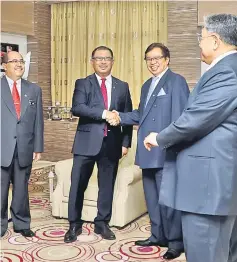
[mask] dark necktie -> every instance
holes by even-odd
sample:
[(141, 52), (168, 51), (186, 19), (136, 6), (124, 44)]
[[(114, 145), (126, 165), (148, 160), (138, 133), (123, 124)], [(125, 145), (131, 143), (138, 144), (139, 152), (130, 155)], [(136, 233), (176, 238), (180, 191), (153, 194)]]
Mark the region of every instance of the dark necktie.
[[(106, 86), (105, 84), (106, 78), (102, 78), (101, 80), (102, 80), (101, 86), (101, 90), (103, 97), (105, 108), (107, 111), (108, 107), (108, 99)], [(107, 125), (105, 122), (104, 135), (105, 136), (107, 136)]]
[(16, 112), (18, 119), (20, 118), (21, 108), (20, 98), (19, 93), (17, 89), (16, 81), (15, 80), (13, 84), (12, 95), (14, 104)]

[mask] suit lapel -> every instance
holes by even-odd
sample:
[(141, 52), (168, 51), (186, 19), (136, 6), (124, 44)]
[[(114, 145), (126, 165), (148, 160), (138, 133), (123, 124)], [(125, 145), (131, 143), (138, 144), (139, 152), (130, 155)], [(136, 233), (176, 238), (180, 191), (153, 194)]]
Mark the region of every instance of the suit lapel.
[(4, 75), (1, 81), (2, 85), (1, 91), (1, 95), (6, 105), (14, 116), (16, 119), (17, 117), (16, 112), (12, 96), (9, 85), (5, 76)]
[[(142, 117), (140, 124), (141, 125), (144, 120), (152, 107), (154, 102), (156, 101), (157, 97), (157, 96), (159, 93), (161, 89), (164, 85), (167, 79), (170, 72), (170, 69), (167, 70), (167, 71), (162, 77), (156, 87), (147, 104), (145, 108), (144, 109)], [(145, 107), (146, 99), (147, 99), (147, 95), (146, 94), (144, 105)], [(148, 89), (149, 91), (149, 88)], [(148, 94), (148, 91), (147, 92)]]
[(26, 109), (29, 104), (29, 99), (28, 95), (29, 89), (29, 85), (27, 81), (26, 83), (26, 81), (22, 79), (21, 82), (21, 118), (22, 118), (26, 110)]
[(97, 79), (95, 74), (92, 74), (89, 78), (89, 79), (91, 83), (93, 88), (95, 88), (97, 94), (99, 99), (100, 99), (102, 104), (104, 104), (104, 101), (100, 86)]
[(110, 111), (115, 108), (115, 104), (117, 95), (116, 94), (118, 90), (118, 83), (114, 77), (112, 77), (112, 81), (111, 94), (111, 100), (109, 109)]

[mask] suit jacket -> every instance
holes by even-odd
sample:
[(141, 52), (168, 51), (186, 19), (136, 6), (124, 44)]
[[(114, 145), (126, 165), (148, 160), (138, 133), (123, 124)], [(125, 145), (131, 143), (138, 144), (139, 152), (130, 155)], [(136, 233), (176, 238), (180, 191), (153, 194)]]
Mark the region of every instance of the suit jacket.
[(233, 54), (225, 57), (203, 75), (191, 94), (186, 108), (181, 116), (173, 123), (159, 134), (157, 138), (158, 144), (162, 147), (171, 148), (177, 144), (180, 149), (177, 158), (177, 170), (172, 173), (168, 170), (164, 170), (162, 189), (160, 193), (160, 202), (164, 204), (180, 210), (196, 213), (215, 215), (237, 215), (237, 206), (236, 202), (237, 196), (237, 54)]
[[(106, 121), (101, 117), (105, 108), (104, 102), (101, 90), (95, 74), (93, 74), (85, 78), (76, 80), (74, 93), (72, 103), (72, 111), (73, 115), (79, 117), (79, 121), (72, 151), (75, 154), (89, 156), (94, 156), (98, 154), (101, 148), (104, 137), (104, 129)], [(117, 126), (115, 127), (108, 125), (108, 141), (107, 146), (109, 146), (109, 157), (116, 159), (120, 159), (122, 152), (122, 146), (129, 148), (131, 146), (132, 132), (132, 127), (127, 127), (121, 128), (121, 126)], [(124, 112), (128, 112), (132, 110), (132, 104), (128, 84), (112, 76), (112, 81), (111, 104), (109, 110), (115, 110)]]
[[(122, 125), (128, 125), (139, 124), (138, 133), (136, 157), (135, 163), (142, 168), (163, 168), (165, 156), (165, 151), (158, 147), (154, 148), (150, 152), (145, 149), (143, 142), (145, 137), (151, 132), (160, 132), (179, 117), (185, 107), (189, 93), (189, 89), (185, 79), (180, 74), (173, 73), (169, 68), (166, 73), (163, 75), (155, 89), (145, 108), (145, 105), (152, 78), (147, 80), (142, 87), (139, 108), (129, 113), (120, 113), (121, 121)], [(162, 88), (163, 88), (165, 95), (158, 95)]]
[(17, 142), (17, 147), (19, 163), (21, 167), (25, 167), (31, 165), (33, 158), (33, 152), (43, 152), (43, 131), (44, 127), (42, 103), (42, 92), (40, 87), (28, 81), (21, 79), (21, 115), (19, 120), (18, 120), (15, 109), (11, 92), (6, 78), (4, 75), (1, 80), (1, 166), (7, 167), (11, 164), (16, 144)]

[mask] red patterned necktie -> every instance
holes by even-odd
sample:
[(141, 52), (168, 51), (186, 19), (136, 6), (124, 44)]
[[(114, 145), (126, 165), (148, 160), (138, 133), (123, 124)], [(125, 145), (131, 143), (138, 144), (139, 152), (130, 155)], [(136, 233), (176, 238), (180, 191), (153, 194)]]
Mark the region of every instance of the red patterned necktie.
[(20, 98), (19, 93), (17, 89), (16, 81), (15, 80), (13, 84), (12, 95), (14, 104), (16, 112), (18, 119), (20, 118), (21, 108)]
[[(101, 86), (101, 90), (103, 97), (104, 101), (105, 109), (108, 109), (108, 99), (106, 86), (105, 84), (106, 78), (102, 78), (101, 80), (102, 80)], [(105, 124), (104, 132), (104, 136), (107, 136), (107, 124)]]

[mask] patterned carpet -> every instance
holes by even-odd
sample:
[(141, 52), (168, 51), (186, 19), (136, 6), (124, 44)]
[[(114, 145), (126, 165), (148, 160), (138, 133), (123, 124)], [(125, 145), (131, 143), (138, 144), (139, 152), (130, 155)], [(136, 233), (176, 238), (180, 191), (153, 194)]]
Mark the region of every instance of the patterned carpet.
[[(13, 232), (11, 221), (6, 235), (1, 240), (0, 262), (56, 262), (60, 261), (67, 262), (123, 262), (127, 261), (132, 262), (162, 262), (166, 261), (162, 257), (166, 250), (165, 248), (153, 247), (139, 247), (134, 245), (134, 240), (143, 239), (149, 237), (150, 226), (147, 214), (120, 230), (112, 228), (116, 235), (116, 240), (112, 241), (104, 240), (98, 235), (93, 232), (94, 225), (90, 223), (84, 223), (83, 228), (83, 232), (74, 243), (66, 244), (63, 241), (64, 235), (68, 228), (68, 224), (67, 220), (53, 218), (51, 214), (51, 208), (49, 200), (49, 193), (47, 171), (43, 172), (33, 173), (31, 177), (29, 186), (30, 194), (30, 200), (32, 220), (31, 228), (37, 235), (32, 238), (26, 238)], [(175, 262), (186, 262), (185, 257), (183, 253), (179, 258), (171, 261)]]

